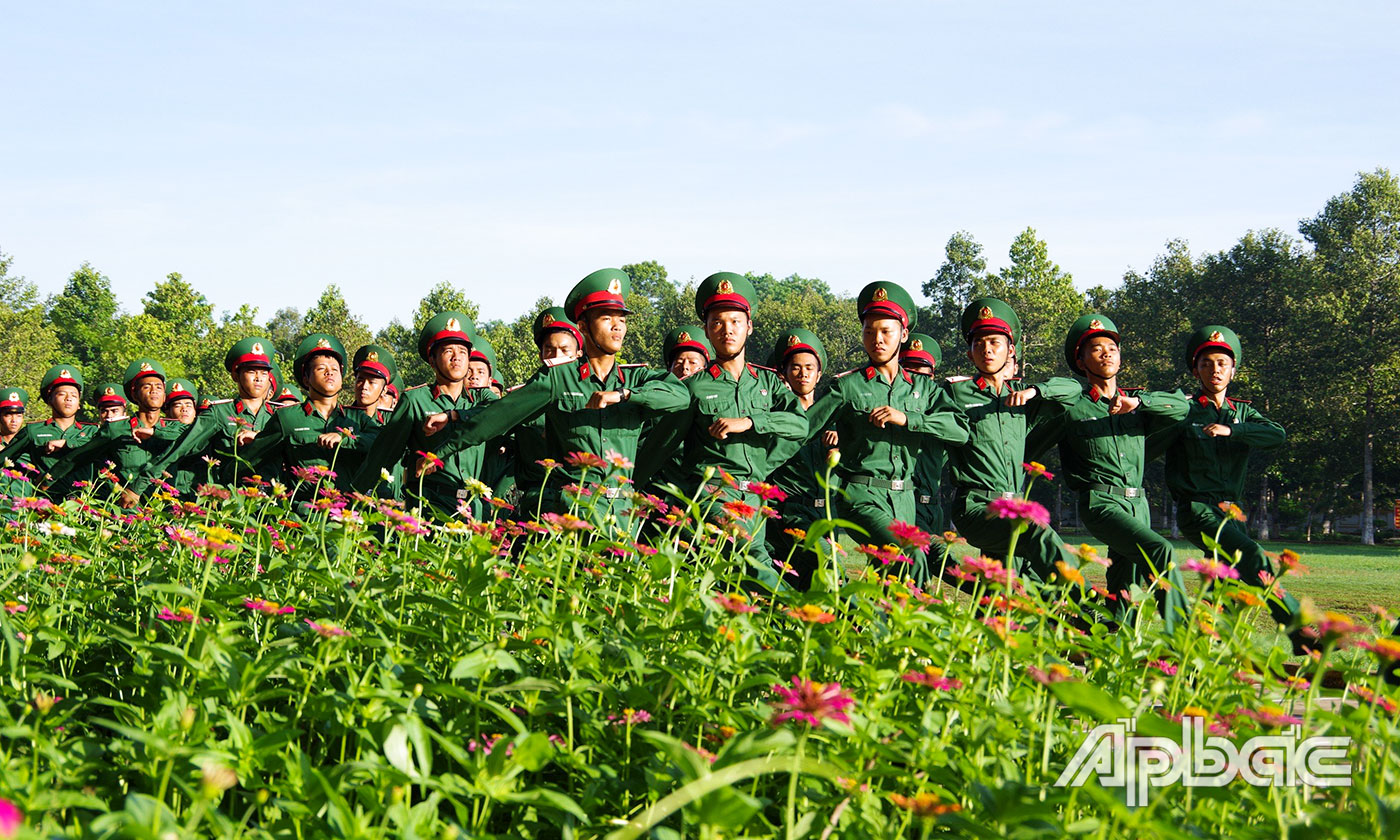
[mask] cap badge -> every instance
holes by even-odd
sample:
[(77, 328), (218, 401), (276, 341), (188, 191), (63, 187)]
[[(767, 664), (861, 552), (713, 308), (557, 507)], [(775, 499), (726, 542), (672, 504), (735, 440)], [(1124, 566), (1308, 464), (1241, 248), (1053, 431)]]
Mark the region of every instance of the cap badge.
[(375, 362), (379, 362), (379, 356), (377, 351), (369, 351), (366, 355), (366, 361)]
[(149, 362), (141, 362), (139, 370), (142, 372), (153, 372), (154, 368), (152, 366)]
[(316, 347), (318, 349), (331, 349), (331, 346), (329, 342), (326, 338), (322, 338), (318, 340)]
[(686, 343), (691, 341), (691, 337), (689, 333), (684, 331), (679, 334), (678, 339), (678, 343)]
[(923, 352), (923, 345), (921, 339), (915, 339), (911, 341), (910, 350), (914, 352)]
[(104, 396), (115, 396), (114, 388), (108, 387), (104, 389)]
[(873, 300), (881, 302), (888, 300), (888, 291), (883, 287), (878, 287), (873, 294)]
[(619, 278), (613, 278), (609, 283), (607, 289), (611, 294), (620, 295), (621, 293), (621, 284)]
[(19, 393), (11, 391), (8, 395), (8, 401), (19, 401)]
[(265, 355), (263, 345), (259, 342), (253, 344), (251, 349), (253, 354), (260, 355)]
[(446, 324), (446, 330), (451, 331), (461, 331), (461, 324), (459, 320), (455, 318), (449, 318)]
[(69, 370), (65, 369), (60, 371), (59, 376), (61, 378), (71, 378), (71, 374)]
[(978, 317), (981, 319), (991, 319), (993, 316), (993, 310), (988, 306), (983, 306), (978, 313)]
[(798, 336), (794, 335), (790, 335), (787, 342), (787, 347), (794, 347), (799, 344), (799, 340)]
[(1223, 341), (1224, 337), (1220, 331), (1214, 331), (1209, 335), (1209, 340), (1215, 342)]
[(718, 292), (721, 294), (731, 294), (735, 291), (732, 282), (727, 279), (722, 279), (718, 285)]
[(1103, 329), (1104, 325), (1099, 319), (1094, 319), (1090, 322), (1089, 326), (1091, 330), (1098, 330)]

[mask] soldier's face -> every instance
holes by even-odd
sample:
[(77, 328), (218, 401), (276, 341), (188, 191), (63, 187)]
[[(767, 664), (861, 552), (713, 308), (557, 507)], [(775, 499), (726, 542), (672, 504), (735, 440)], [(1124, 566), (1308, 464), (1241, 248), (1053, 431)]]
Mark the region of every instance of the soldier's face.
[(489, 387), (491, 379), (491, 370), (490, 365), (486, 362), (477, 360), (473, 360), (468, 363), (468, 372), (467, 383), (469, 388), (482, 388)]
[(386, 380), (382, 377), (366, 372), (356, 373), (355, 390), (356, 397), (354, 405), (362, 407), (374, 406), (379, 403), (385, 390)]
[(985, 332), (974, 335), (967, 356), (981, 374), (994, 374), (1005, 368), (1013, 352), (1013, 346), (1006, 335), (996, 332)]
[(814, 354), (806, 352), (798, 352), (790, 355), (780, 372), (784, 380), (795, 394), (800, 397), (805, 397), (814, 391), (820, 379), (821, 371), (819, 360)]
[(116, 403), (104, 405), (98, 409), (98, 416), (101, 421), (111, 421), (124, 419), (126, 415), (126, 409), (124, 404)]
[(24, 425), (24, 409), (5, 409), (0, 415), (0, 433), (8, 437), (18, 432)]
[(382, 394), (378, 402), (378, 406), (381, 410), (390, 411), (394, 410), (398, 402), (398, 397), (386, 388)]
[(863, 320), (862, 341), (865, 351), (872, 362), (876, 364), (885, 364), (896, 356), (901, 345), (908, 337), (908, 331), (898, 319), (871, 317)]
[(80, 406), (80, 395), (78, 389), (71, 385), (59, 385), (50, 389), (48, 402), (55, 417), (62, 418), (69, 418), (75, 416)]
[(905, 362), (901, 361), (901, 366), (909, 372), (914, 373), (932, 376), (935, 368), (920, 361), (911, 361)]
[(302, 383), (310, 395), (325, 398), (332, 397), (338, 394), (342, 387), (342, 374), (340, 361), (327, 353), (318, 353), (309, 360), (303, 372)]
[(627, 332), (627, 314), (617, 310), (603, 310), (585, 314), (580, 325), (588, 339), (599, 351), (606, 355), (616, 354), (620, 351)]
[(186, 425), (194, 421), (196, 415), (195, 402), (191, 399), (182, 397), (166, 404), (165, 411), (169, 418)]
[(1210, 352), (1197, 355), (1193, 371), (1206, 394), (1215, 394), (1224, 391), (1232, 381), (1235, 370), (1235, 359), (1229, 354), (1221, 352)]
[(136, 403), (141, 410), (150, 411), (158, 410), (163, 406), (165, 398), (165, 382), (157, 376), (147, 375), (137, 379), (129, 389), (132, 401)]
[(542, 363), (556, 360), (569, 361), (578, 358), (580, 351), (577, 341), (572, 334), (558, 329), (548, 331), (543, 335), (539, 348), (539, 356)]
[(681, 350), (674, 355), (669, 371), (678, 378), (683, 380), (701, 370), (705, 367), (705, 358), (701, 353), (691, 350)]
[(246, 367), (239, 368), (236, 372), (235, 377), (240, 397), (244, 399), (262, 399), (267, 397), (270, 386), (270, 371), (264, 368)]
[(750, 314), (742, 310), (732, 309), (711, 309), (706, 313), (705, 326), (706, 335), (714, 349), (718, 359), (731, 359), (742, 353), (748, 337), (754, 332)]
[(470, 358), (470, 351), (467, 345), (456, 342), (438, 343), (431, 354), (432, 367), (440, 379), (449, 383), (463, 382), (468, 377)]
[(1108, 336), (1096, 336), (1081, 344), (1078, 359), (1081, 370), (1091, 377), (1107, 379), (1115, 377), (1121, 368), (1121, 357), (1118, 342)]

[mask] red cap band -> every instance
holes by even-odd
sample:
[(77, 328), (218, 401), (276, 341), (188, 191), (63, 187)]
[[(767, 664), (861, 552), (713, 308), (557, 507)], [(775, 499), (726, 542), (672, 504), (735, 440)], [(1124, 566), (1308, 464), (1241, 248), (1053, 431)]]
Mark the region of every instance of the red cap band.
[(903, 308), (891, 301), (887, 300), (869, 303), (861, 312), (862, 319), (872, 314), (882, 314), (897, 318), (904, 327), (908, 328), (908, 315)]

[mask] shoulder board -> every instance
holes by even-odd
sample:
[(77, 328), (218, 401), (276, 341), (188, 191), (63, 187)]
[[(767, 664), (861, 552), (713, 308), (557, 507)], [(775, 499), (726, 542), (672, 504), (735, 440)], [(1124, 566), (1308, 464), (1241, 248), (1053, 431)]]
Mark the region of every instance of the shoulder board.
[(510, 393), (522, 387), (523, 387), (523, 383), (511, 387), (506, 389), (505, 393)]
[(835, 379), (839, 379), (847, 376), (853, 373), (858, 372), (862, 368), (853, 368), (836, 374), (831, 378)]
[(1230, 401), (1237, 403), (1241, 403), (1247, 405), (1251, 405), (1252, 401), (1248, 399), (1246, 399), (1235, 397), (1229, 397)]
[(568, 359), (561, 357), (556, 357), (544, 361), (542, 365), (546, 368), (551, 368), (571, 363), (577, 360), (573, 359)]
[(625, 363), (618, 366), (623, 369), (637, 369), (649, 367), (649, 365), (645, 363)]
[(1125, 387), (1120, 386), (1119, 390), (1131, 396), (1147, 390), (1145, 386)]
[(776, 375), (779, 372), (774, 368), (762, 365), (750, 363), (746, 363), (751, 367), (755, 368), (755, 369), (767, 371)]
[(427, 387), (430, 383), (423, 383), (405, 388), (405, 392), (416, 390)]
[(963, 382), (972, 380), (972, 376), (962, 375), (946, 377), (945, 381), (949, 383)]
[(226, 398), (224, 399), (219, 399), (208, 401), (206, 404), (211, 407), (217, 405), (232, 404), (235, 400), (232, 398)]

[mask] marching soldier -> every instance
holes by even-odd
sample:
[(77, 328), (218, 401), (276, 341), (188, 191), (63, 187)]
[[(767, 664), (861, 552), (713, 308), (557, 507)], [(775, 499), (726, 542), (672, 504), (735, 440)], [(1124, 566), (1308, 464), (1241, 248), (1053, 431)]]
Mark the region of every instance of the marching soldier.
[(20, 387), (0, 389), (0, 452), (4, 451), (25, 426), (25, 415), (29, 398), (28, 392)]
[(45, 476), (59, 464), (65, 456), (89, 439), (97, 429), (96, 425), (79, 422), (76, 418), (81, 402), (83, 379), (78, 366), (70, 364), (59, 364), (50, 368), (41, 380), (40, 397), (49, 406), (52, 416), (47, 420), (25, 425), (6, 447), (3, 457), (18, 464), (27, 464), (37, 469), (37, 474), (20, 469), (34, 484), (47, 487), (51, 498), (62, 498), (73, 490), (73, 479), (89, 480), (90, 476), (84, 475), (50, 485)]
[(385, 396), (399, 375), (393, 353), (386, 348), (373, 344), (367, 344), (357, 349), (353, 358), (353, 370), (355, 378), (354, 400), (350, 408), (365, 413), (364, 421), (373, 426), (382, 426), (387, 414), (383, 406)]
[(379, 406), (381, 410), (387, 413), (392, 413), (397, 406), (404, 389), (401, 376), (396, 373), (385, 387), (384, 392), (380, 399)]
[(499, 397), (503, 389), (497, 374), (497, 363), (494, 348), (488, 340), (474, 331), (468, 382), (468, 388), (490, 388)]
[(98, 386), (92, 394), (91, 400), (96, 411), (96, 417), (99, 424), (111, 421), (126, 419), (127, 415), (127, 401), (122, 384), (114, 382), (109, 382)]
[[(365, 459), (353, 480), (353, 488), (367, 493), (379, 485), (378, 492), (388, 495), (403, 493), (448, 515), (457, 511), (460, 504), (469, 500), (466, 479), (480, 479), (484, 446), (480, 444), (441, 454), (440, 469), (418, 472), (419, 451), (435, 451), (443, 439), (430, 437), (423, 428), (427, 419), (456, 411), (464, 414), (470, 409), (496, 399), (489, 390), (467, 388), (473, 328), (470, 319), (461, 312), (444, 311), (431, 318), (420, 332), (417, 350), (433, 371), (435, 381), (406, 389), (399, 405), (389, 417), (365, 455)], [(396, 464), (403, 465), (402, 487), (384, 486), (381, 471), (391, 470)]]
[(698, 325), (688, 325), (675, 328), (668, 332), (663, 341), (663, 360), (667, 369), (682, 381), (705, 368), (709, 363), (713, 355), (713, 350), (704, 334), (704, 328)]
[[(200, 402), (198, 389), (189, 379), (173, 378), (166, 382), (166, 397), (162, 412), (168, 420), (188, 426), (196, 422)], [(183, 496), (190, 494), (200, 484), (204, 483), (210, 471), (207, 464), (198, 453), (184, 456), (172, 464), (164, 467), (164, 472), (169, 474), (168, 482)]]
[[(480, 479), (491, 488), (495, 496), (504, 497), (510, 494), (515, 485), (515, 460), (511, 436), (509, 432), (486, 442), (483, 451), (483, 460)], [(504, 392), (496, 375), (497, 367), (496, 355), (490, 342), (473, 330), (471, 357), (469, 368), (468, 387), (475, 389), (486, 389), (499, 398)]]
[(201, 413), (196, 423), (188, 427), (181, 439), (172, 449), (170, 464), (184, 457), (209, 455), (220, 462), (215, 472), (216, 482), (235, 485), (240, 477), (260, 473), (262, 465), (243, 463), (242, 451), (270, 421), (274, 409), (269, 399), (273, 395), (274, 347), (269, 339), (250, 337), (236, 342), (225, 355), (225, 367), (237, 388), (237, 398), (211, 401), (208, 410)]
[[(922, 440), (914, 471), (915, 523), (920, 530), (935, 536), (947, 531), (947, 516), (941, 496), (942, 474), (948, 463), (947, 449), (937, 439), (926, 437)], [(902, 367), (912, 373), (933, 377), (938, 366), (942, 363), (941, 350), (935, 339), (924, 333), (911, 332), (909, 339), (901, 349), (900, 362)]]
[[(889, 525), (896, 520), (912, 524), (916, 516), (913, 482), (915, 463), (926, 437), (957, 446), (969, 440), (968, 422), (930, 378), (915, 377), (899, 365), (899, 354), (918, 312), (910, 295), (898, 284), (880, 281), (866, 285), (857, 298), (857, 313), (862, 325), (862, 341), (869, 363), (840, 375), (807, 415), (814, 434), (830, 426), (836, 431), (842, 457), (837, 469), (842, 485), (841, 517), (861, 527), (869, 536), (852, 538), (879, 546), (899, 544)], [(924, 553), (915, 551), (913, 577), (922, 582), (928, 575)]]
[[(513, 433), (514, 439), (515, 487), (520, 489), (516, 515), (521, 520), (533, 518), (540, 511), (541, 491), (545, 477), (545, 469), (539, 462), (549, 457), (546, 429), (545, 413), (541, 412), (532, 418), (517, 425)], [(573, 362), (581, 356), (583, 343), (582, 334), (562, 307), (548, 307), (536, 317), (532, 326), (533, 339), (537, 347), (541, 364), (545, 367)]]
[(1129, 392), (1119, 386), (1116, 378), (1121, 366), (1120, 333), (1113, 321), (1104, 315), (1091, 313), (1081, 316), (1069, 327), (1064, 344), (1064, 358), (1069, 369), (1083, 379), (1079, 398), (1057, 410), (1055, 419), (1033, 433), (1030, 457), (1058, 442), (1065, 484), (1079, 494), (1079, 513), (1090, 534), (1106, 543), (1111, 564), (1107, 571), (1108, 590), (1117, 598), (1114, 611), (1119, 621), (1127, 615), (1132, 584), (1149, 584), (1154, 574), (1163, 580), (1154, 593), (1169, 636), (1187, 615), (1184, 582), (1174, 562), (1172, 544), (1152, 529), (1150, 511), (1143, 486), (1147, 436), (1176, 425), (1187, 413), (1186, 399), (1180, 392)]
[(1060, 377), (1019, 391), (1013, 383), (1021, 334), (1020, 320), (1008, 304), (992, 297), (973, 300), (962, 312), (960, 325), (977, 377), (949, 377), (942, 386), (951, 402), (966, 416), (971, 436), (966, 443), (947, 446), (951, 474), (957, 489), (951, 516), (960, 534), (986, 555), (1006, 561), (1009, 567), (1046, 581), (1058, 560), (1074, 564), (1073, 556), (1065, 552), (1063, 539), (1051, 528), (1032, 527), (1019, 536), (1014, 559), (1006, 557), (1014, 522), (988, 516), (988, 505), (997, 498), (1010, 499), (1018, 495), (1023, 479), (1027, 432), (1054, 416), (1052, 402), (1065, 406), (1078, 398), (1082, 388), (1072, 379)]

